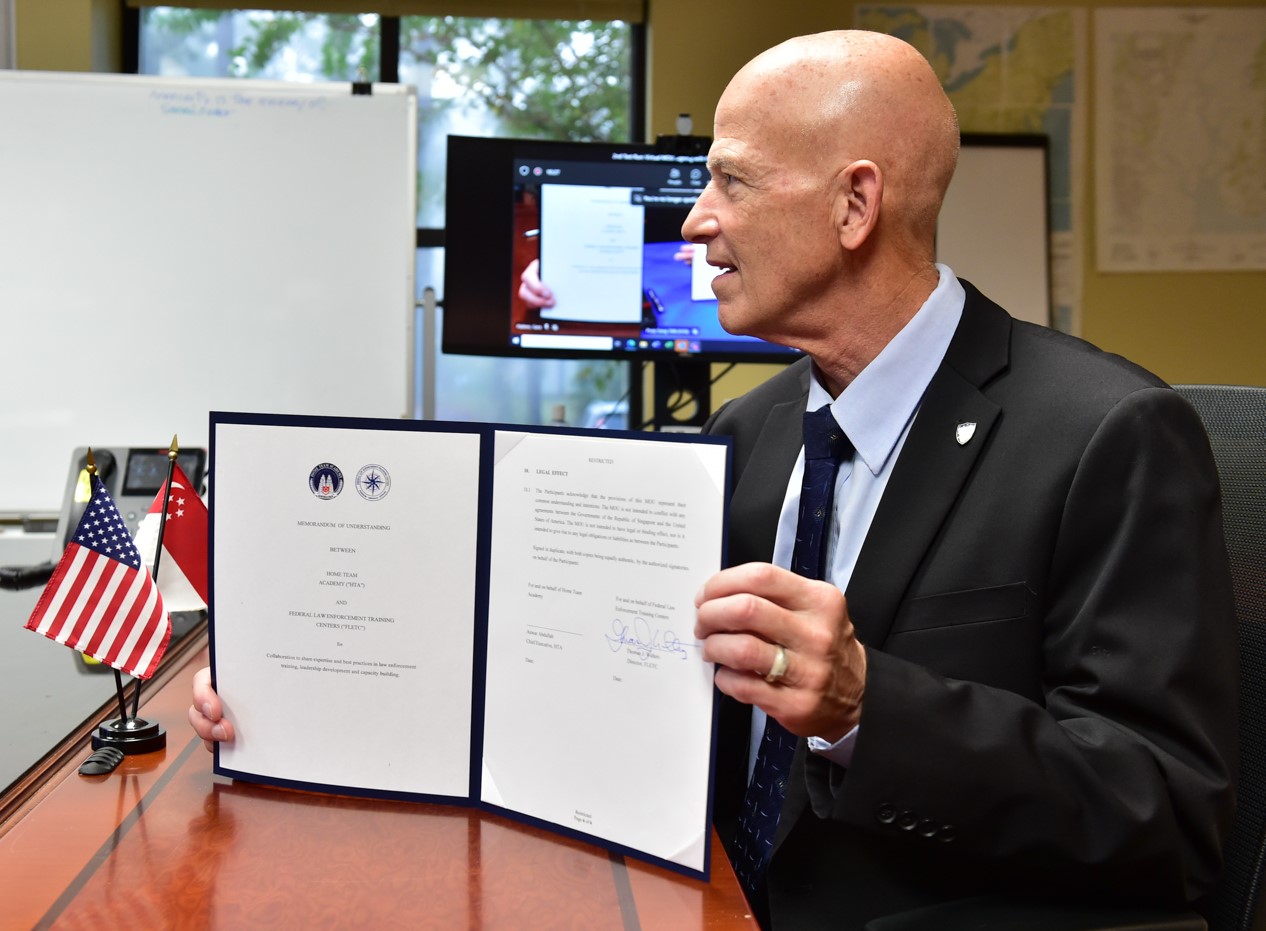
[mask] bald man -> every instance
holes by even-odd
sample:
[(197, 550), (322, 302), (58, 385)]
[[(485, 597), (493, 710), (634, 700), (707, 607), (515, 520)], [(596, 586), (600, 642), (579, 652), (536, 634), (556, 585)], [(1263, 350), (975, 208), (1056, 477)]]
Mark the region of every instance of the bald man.
[[(875, 33), (837, 32), (794, 39), (759, 56), (736, 75), (717, 106), (710, 183), (682, 229), (723, 272), (713, 282), (725, 328), (802, 348), (809, 357), (717, 412), (706, 429), (734, 437), (730, 567), (708, 580), (699, 594), (697, 628), (723, 697), (714, 806), (717, 826), (764, 927), (802, 929), (1070, 928), (1079, 926), (1078, 897), (1167, 912), (1196, 899), (1215, 881), (1233, 802), (1236, 655), (1234, 620), (1215, 473), (1204, 432), (1193, 411), (1157, 377), (1077, 340), (1017, 321), (933, 259), (936, 217), (956, 161), (958, 134), (953, 110), (927, 63), (907, 44)], [(827, 406), (853, 449), (838, 466), (821, 580), (791, 572), (803, 476), (802, 418)], [(750, 776), (769, 761), (761, 748), (780, 727), (793, 756), (776, 776), (769, 844), (743, 812)], [(204, 670), (195, 683), (190, 722), (207, 742), (234, 738)]]
[[(926, 61), (908, 44), (876, 33), (837, 32), (794, 39), (758, 56), (733, 78), (717, 107), (709, 183), (682, 229), (722, 271), (713, 284), (725, 328), (803, 349), (809, 357), (717, 412), (705, 429), (735, 438), (729, 567), (699, 592), (696, 633), (724, 694), (715, 804), (717, 826), (764, 926), (778, 928), (946, 928), (990, 908), (999, 929), (1041, 916), (1030, 927), (1076, 927), (1076, 897), (1165, 910), (1181, 908), (1207, 891), (1217, 876), (1233, 803), (1236, 662), (1234, 618), (1214, 467), (1198, 417), (1153, 375), (1075, 339), (1019, 322), (933, 260), (936, 218), (958, 154), (954, 111)], [(855, 450), (839, 465), (822, 581), (791, 572), (803, 472), (802, 419), (826, 405)], [(795, 753), (773, 778), (776, 828), (761, 840), (744, 793), (779, 725)], [(984, 896), (963, 914), (954, 902)]]

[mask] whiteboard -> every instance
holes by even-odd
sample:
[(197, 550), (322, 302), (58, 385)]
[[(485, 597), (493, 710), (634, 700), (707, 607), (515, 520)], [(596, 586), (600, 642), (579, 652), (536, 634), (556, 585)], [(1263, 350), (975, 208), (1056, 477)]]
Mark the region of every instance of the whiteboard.
[(416, 232), (416, 94), (411, 86), (383, 85), (318, 84), (0, 71), (0, 494), (0, 513), (57, 513), (74, 448), (85, 445), (164, 446), (178, 433), (182, 447), (207, 445), (209, 410), (399, 417), (410, 411)]
[(957, 169), (946, 195), (938, 224), (937, 258), (1017, 318), (1049, 326), (1051, 319), (1048, 219), (1047, 141), (1045, 136), (964, 134)]

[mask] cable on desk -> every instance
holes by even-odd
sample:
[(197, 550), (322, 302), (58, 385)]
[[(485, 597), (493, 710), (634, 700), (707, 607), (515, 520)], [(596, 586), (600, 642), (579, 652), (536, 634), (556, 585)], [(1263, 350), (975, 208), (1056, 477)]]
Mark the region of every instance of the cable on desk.
[(32, 566), (16, 566), (0, 567), (0, 589), (21, 590), (35, 587), (46, 584), (51, 577), (56, 567), (57, 563), (50, 561), (43, 564)]

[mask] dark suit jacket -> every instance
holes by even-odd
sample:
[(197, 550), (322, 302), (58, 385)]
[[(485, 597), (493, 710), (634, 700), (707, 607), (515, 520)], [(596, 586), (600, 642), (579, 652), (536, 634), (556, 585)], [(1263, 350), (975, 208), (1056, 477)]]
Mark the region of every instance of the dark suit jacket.
[[(845, 592), (850, 614), (867, 652), (868, 670), (859, 737), (847, 772), (798, 748), (768, 879), (770, 913), (775, 928), (862, 927), (871, 918), (977, 894), (1067, 895), (1090, 889), (1126, 901), (1178, 904), (1199, 896), (1216, 877), (1233, 804), (1237, 662), (1234, 617), (1214, 465), (1201, 423), (1184, 401), (1155, 377), (1128, 362), (1052, 330), (1016, 322), (967, 283), (963, 320), (923, 400)], [(729, 563), (770, 559), (783, 492), (800, 446), (809, 370), (806, 359), (718, 411), (705, 429), (735, 440)], [(745, 770), (750, 709), (726, 698), (721, 709), (715, 811), (722, 838), (731, 841)], [(965, 445), (954, 437), (963, 422), (977, 425)]]

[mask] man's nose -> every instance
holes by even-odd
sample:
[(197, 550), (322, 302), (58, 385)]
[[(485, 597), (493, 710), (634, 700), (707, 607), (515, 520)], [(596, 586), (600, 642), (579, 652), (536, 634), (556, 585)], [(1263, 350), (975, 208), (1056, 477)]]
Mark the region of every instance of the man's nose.
[(717, 235), (718, 229), (714, 214), (711, 208), (711, 197), (712, 185), (709, 183), (694, 204), (682, 226), (682, 236), (686, 241), (699, 244), (705, 244)]

